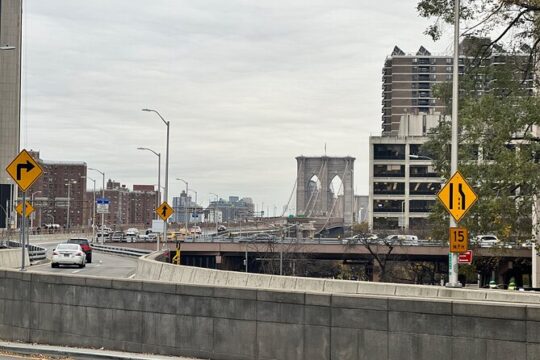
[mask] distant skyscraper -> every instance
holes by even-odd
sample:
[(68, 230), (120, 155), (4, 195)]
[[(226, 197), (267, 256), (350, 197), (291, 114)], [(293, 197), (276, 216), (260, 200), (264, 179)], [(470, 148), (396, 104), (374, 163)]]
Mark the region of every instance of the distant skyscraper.
[(11, 180), (5, 169), (17, 154), (20, 146), (20, 100), (21, 70), (22, 16), (21, 0), (12, 0), (8, 1), (0, 1), (0, 47), (4, 48), (0, 53), (0, 228), (6, 227), (6, 220), (9, 215), (14, 193)]

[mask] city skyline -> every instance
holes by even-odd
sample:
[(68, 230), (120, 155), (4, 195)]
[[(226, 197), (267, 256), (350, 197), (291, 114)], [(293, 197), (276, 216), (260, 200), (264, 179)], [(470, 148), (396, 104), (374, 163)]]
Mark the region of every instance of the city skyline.
[(129, 186), (140, 183), (157, 185), (157, 162), (153, 154), (137, 151), (137, 147), (148, 147), (165, 155), (165, 127), (154, 114), (141, 112), (142, 107), (156, 109), (171, 123), (171, 151), (169, 181), (169, 200), (185, 186), (174, 178), (184, 178), (199, 192), (199, 203), (207, 203), (211, 194), (251, 196), (255, 203), (280, 209), (287, 202), (296, 177), (295, 157), (301, 155), (320, 155), (357, 157), (355, 190), (357, 194), (368, 194), (369, 134), (380, 134), (381, 69), (396, 43), (406, 52), (414, 52), (422, 45), (434, 53), (448, 52), (448, 42), (432, 43), (423, 33), (428, 22), (416, 16), (416, 1), (361, 5), (349, 0), (338, 4), (323, 2), (265, 2), (256, 4), (185, 1), (179, 4), (168, 1), (148, 3), (131, 1), (79, 3), (58, 0), (45, 3), (27, 1), (24, 5), (23, 81), (21, 147), (40, 151), (47, 160), (80, 160)]

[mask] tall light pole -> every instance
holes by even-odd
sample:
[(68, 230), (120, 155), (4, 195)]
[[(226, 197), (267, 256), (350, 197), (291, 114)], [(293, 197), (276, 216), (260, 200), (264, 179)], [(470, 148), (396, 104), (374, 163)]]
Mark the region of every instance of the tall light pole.
[(184, 182), (186, 186), (186, 200), (184, 205), (185, 209), (185, 220), (186, 232), (185, 236), (189, 235), (188, 234), (189, 228), (188, 229), (189, 224), (188, 209), (189, 204), (188, 203), (188, 198), (189, 186), (188, 182), (180, 178), (176, 178), (176, 180)]
[(217, 212), (217, 206), (219, 201), (219, 197), (218, 195), (214, 193), (209, 193), (212, 195), (216, 196), (216, 202), (214, 208), (214, 217), (216, 229), (216, 237), (218, 233), (218, 229)]
[[(454, 43), (453, 66), (452, 107), (451, 140), (451, 177), (458, 169), (458, 96), (459, 76), (458, 72), (459, 68), (459, 25), (460, 1), (456, 0), (454, 10)], [(450, 259), (449, 264), (449, 282), (445, 285), (448, 287), (462, 287), (458, 280), (458, 254), (451, 252), (449, 254)], [(452, 216), (450, 216), (449, 227), (455, 227), (457, 226), (456, 222)]]
[[(170, 122), (165, 120), (158, 111), (151, 109), (146, 109), (146, 108), (141, 111), (149, 112), (153, 112), (158, 115), (163, 122), (166, 126), (167, 130), (166, 131), (166, 153), (165, 176), (165, 180), (164, 201), (168, 203), (168, 181), (169, 159), (169, 142), (170, 126)], [(165, 242), (166, 240), (167, 232), (167, 228), (168, 222), (165, 220), (163, 230), (163, 238)], [(157, 249), (159, 252), (159, 239), (157, 245)]]
[[(105, 173), (95, 168), (88, 168), (88, 170), (91, 170), (96, 171), (102, 175), (102, 197), (104, 200), (105, 196)], [(103, 245), (105, 241), (104, 236), (104, 214), (102, 211), (101, 216), (101, 241)]]
[(71, 229), (70, 218), (70, 208), (71, 192), (71, 188), (72, 184), (76, 184), (77, 182), (74, 180), (71, 179), (66, 181), (69, 183), (65, 184), (68, 188), (68, 195), (67, 214), (67, 221), (66, 228), (67, 228), (69, 232), (70, 227)]
[[(30, 217), (30, 227), (33, 231), (35, 212), (33, 212)], [(33, 192), (31, 195), (31, 204), (35, 209), (34, 204), (34, 195), (38, 194), (43, 192), (39, 190), (40, 191)]]
[[(161, 203), (161, 195), (160, 197), (161, 191), (161, 153), (157, 153), (157, 152), (149, 148), (143, 147), (139, 147), (136, 149), (140, 150), (144, 150), (149, 151), (156, 155), (158, 158), (158, 183), (157, 196), (156, 205), (155, 209), (157, 209)], [(159, 217), (156, 212), (155, 214), (156, 220), (160, 218)]]
[(82, 176), (81, 178), (85, 178), (93, 182), (93, 197), (92, 216), (92, 242), (96, 241), (95, 240), (95, 220), (96, 200), (96, 180), (92, 178), (86, 176)]
[[(194, 193), (195, 193), (195, 211), (197, 211), (197, 191), (193, 189), (190, 189), (188, 190)], [(198, 222), (199, 221), (195, 221), (196, 226)], [(197, 220), (198, 218), (198, 212), (197, 214)]]

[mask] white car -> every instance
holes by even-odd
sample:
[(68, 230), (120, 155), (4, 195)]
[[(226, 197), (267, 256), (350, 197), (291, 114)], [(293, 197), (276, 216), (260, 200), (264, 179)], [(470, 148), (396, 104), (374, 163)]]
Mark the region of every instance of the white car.
[(53, 268), (59, 267), (59, 265), (77, 265), (82, 268), (86, 266), (86, 255), (79, 244), (64, 243), (60, 244), (53, 250), (51, 266)]
[(490, 247), (497, 246), (500, 242), (498, 238), (494, 235), (478, 235), (476, 239), (476, 243), (481, 247)]

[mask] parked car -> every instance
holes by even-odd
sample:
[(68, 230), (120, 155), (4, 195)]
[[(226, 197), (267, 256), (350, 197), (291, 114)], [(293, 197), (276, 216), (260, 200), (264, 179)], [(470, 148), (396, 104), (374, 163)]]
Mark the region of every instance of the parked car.
[(92, 263), (92, 248), (87, 238), (72, 238), (67, 241), (67, 243), (72, 244), (76, 244), (80, 245), (86, 256), (86, 263)]
[(52, 269), (58, 267), (61, 265), (77, 265), (82, 268), (86, 266), (86, 256), (83, 250), (80, 245), (76, 244), (63, 243), (58, 245), (53, 251), (51, 265)]
[(121, 242), (125, 241), (124, 234), (122, 231), (115, 231), (117, 232), (113, 232), (111, 237), (111, 241), (116, 242)]

